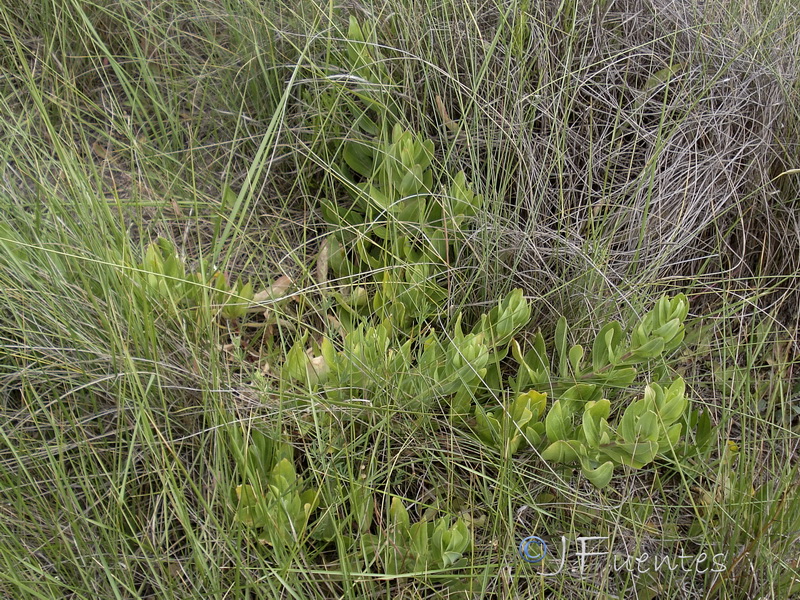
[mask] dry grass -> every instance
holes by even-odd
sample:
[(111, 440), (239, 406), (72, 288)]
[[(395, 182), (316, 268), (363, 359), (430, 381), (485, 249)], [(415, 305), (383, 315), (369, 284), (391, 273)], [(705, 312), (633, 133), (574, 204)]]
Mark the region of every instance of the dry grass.
[[(188, 317), (185, 310), (151, 298), (127, 277), (145, 245), (159, 234), (175, 240), (190, 265), (214, 252), (232, 276), (243, 272), (265, 286), (285, 272), (299, 280), (310, 270), (323, 233), (320, 199), (347, 197), (332, 167), (365, 90), (341, 71), (348, 16), (372, 23), (390, 80), (382, 87), (402, 122), (435, 140), (437, 166), (445, 176), (463, 168), (488, 200), (454, 266), (453, 307), (486, 306), (517, 284), (534, 300), (535, 325), (547, 330), (564, 313), (581, 342), (612, 315), (628, 322), (663, 291), (686, 291), (693, 303), (688, 350), (674, 361), (692, 389), (695, 406), (707, 409), (720, 429), (719, 443), (676, 483), (640, 471), (599, 494), (581, 479), (556, 482), (534, 454), (507, 464), (435, 414), (436, 428), (422, 432), (388, 414), (371, 432), (383, 446), (342, 426), (354, 443), (334, 458), (316, 438), (298, 440), (299, 464), (316, 478), (345, 488), (368, 456), (376, 489), (441, 507), (455, 498), (488, 518), (476, 534), (474, 595), (486, 598), (543, 593), (540, 579), (508, 566), (518, 533), (537, 527), (613, 534), (616, 547), (654, 548), (667, 529), (686, 534), (693, 522), (707, 528), (693, 537), (737, 553), (755, 543), (752, 561), (727, 577), (718, 597), (749, 598), (791, 588), (797, 524), (797, 376), (800, 357), (800, 174), (785, 174), (800, 164), (800, 11), (787, 1), (547, 0), (432, 2), (421, 0), (224, 4), (203, 0), (154, 3), (50, 3), (37, 10), (15, 0), (0, 1), (0, 209), (9, 226), (0, 228), (0, 449), (0, 593), (17, 598), (75, 597), (190, 598), (201, 596), (276, 598), (283, 582), (307, 597), (435, 597), (441, 591), (416, 583), (378, 582), (373, 572), (354, 582), (308, 568), (309, 560), (341, 569), (336, 551), (314, 558), (269, 556), (233, 524), (229, 505), (235, 473), (223, 433), (231, 424), (261, 425), (288, 414), (270, 380), (253, 376), (257, 366), (229, 351), (238, 332)], [(572, 599), (633, 591), (632, 582), (598, 578), (549, 581), (551, 593)], [(709, 581), (701, 577), (666, 583), (672, 596), (705, 598)], [(251, 174), (260, 174), (239, 201), (222, 198), (226, 184), (238, 194)], [(632, 500), (653, 504), (653, 518), (624, 511)], [(740, 445), (740, 455), (726, 454), (728, 439)], [(330, 91), (340, 95), (333, 107), (323, 102)], [(542, 491), (562, 496), (548, 505)]]

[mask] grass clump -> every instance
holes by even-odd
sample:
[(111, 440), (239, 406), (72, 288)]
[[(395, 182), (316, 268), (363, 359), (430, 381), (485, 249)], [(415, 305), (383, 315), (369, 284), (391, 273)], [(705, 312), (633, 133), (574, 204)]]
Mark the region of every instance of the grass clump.
[[(566, 597), (790, 598), (797, 594), (798, 192), (797, 11), (790, 3), (624, 1), (438, 3), (398, 0), (340, 6), (325, 2), (224, 4), (195, 0), (161, 4), (57, 2), (35, 8), (10, 0), (0, 5), (0, 212), (0, 487), (0, 594), (11, 598), (380, 597)], [(532, 535), (551, 550), (536, 567), (519, 545)], [(570, 571), (586, 536), (601, 554)]]

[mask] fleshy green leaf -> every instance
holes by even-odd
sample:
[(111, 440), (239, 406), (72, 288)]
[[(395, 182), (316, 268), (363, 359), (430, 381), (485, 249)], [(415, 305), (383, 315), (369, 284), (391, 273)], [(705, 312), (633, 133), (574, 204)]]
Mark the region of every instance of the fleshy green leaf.
[(612, 321), (604, 326), (598, 333), (593, 346), (592, 355), (593, 368), (597, 372), (609, 364), (616, 364), (619, 356), (619, 350), (624, 337), (620, 324), (616, 321)]
[(563, 464), (570, 464), (578, 461), (581, 452), (585, 453), (585, 450), (577, 440), (564, 441), (566, 440), (558, 440), (547, 447), (542, 451), (541, 456), (545, 460)]
[(410, 525), (410, 521), (408, 513), (401, 499), (395, 496), (392, 499), (389, 513), (391, 521), (398, 531), (405, 532), (409, 530)]
[(585, 459), (581, 461), (582, 466), (581, 471), (586, 478), (597, 488), (602, 489), (608, 485), (613, 475), (614, 465), (610, 460), (593, 469)]
[(265, 527), (268, 522), (266, 517), (264, 499), (259, 495), (251, 485), (240, 485), (236, 487), (236, 493), (239, 503), (236, 514), (236, 519), (243, 524), (249, 527), (258, 528)]
[(572, 413), (565, 410), (564, 405), (561, 400), (557, 400), (550, 409), (545, 420), (546, 433), (548, 438), (552, 443), (560, 440), (565, 441), (569, 439), (571, 435), (572, 429), (571, 421), (572, 417)]
[(574, 377), (579, 377), (581, 373), (580, 364), (584, 354), (584, 350), (582, 346), (578, 345), (575, 345), (570, 348), (568, 356), (569, 361), (572, 371)]
[(595, 449), (601, 442), (603, 438), (603, 434), (607, 433), (608, 427), (606, 420), (610, 413), (610, 403), (606, 398), (596, 402), (589, 402), (586, 406), (583, 417), (583, 425), (582, 429), (588, 446)]

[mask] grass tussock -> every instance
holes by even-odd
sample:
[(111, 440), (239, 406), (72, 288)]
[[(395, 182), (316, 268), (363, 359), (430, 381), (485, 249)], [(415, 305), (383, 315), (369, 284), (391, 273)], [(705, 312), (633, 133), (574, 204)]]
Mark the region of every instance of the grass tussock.
[[(39, 6), (0, 0), (0, 514), (0, 596), (11, 598), (424, 598), (595, 597), (790, 598), (798, 594), (797, 533), (800, 521), (797, 487), (800, 225), (799, 17), (791, 2), (644, 0), (466, 2), (406, 0), (274, 3), (183, 0), (164, 3), (58, 1)], [(445, 181), (461, 169), (487, 201), (456, 256), (446, 314), (482, 312), (512, 287), (522, 286), (533, 305), (535, 326), (550, 334), (560, 314), (569, 317), (575, 343), (586, 343), (611, 317), (630, 324), (662, 293), (685, 292), (692, 303), (685, 345), (668, 363), (687, 381), (694, 405), (710, 414), (718, 440), (684, 464), (629, 471), (599, 492), (576, 473), (556, 472), (532, 451), (510, 461), (434, 412), (305, 398), (278, 378), (283, 357), (298, 335), (298, 323), (329, 332), (327, 286), (314, 275), (324, 234), (322, 202), (349, 198), (341, 171), (343, 141), (369, 137), (355, 123), (361, 115), (400, 123), (435, 143), (434, 165)], [(346, 537), (282, 549), (266, 547), (233, 518), (242, 471), (234, 448), (254, 431), (282, 431), (294, 447), (296, 468), (322, 495), (320, 512), (347, 523), (355, 483), (374, 491), (374, 531), (386, 526), (391, 496), (403, 497), (413, 521), (427, 515), (461, 515), (476, 535), (465, 567), (422, 576), (388, 577), (379, 563), (349, 552)], [(266, 313), (238, 322), (224, 319), (209, 293), (193, 305), (148, 291), (141, 261), (148, 244), (160, 236), (172, 240), (189, 271), (218, 266), (231, 282), (242, 276), (263, 290), (285, 275), (295, 283)], [(520, 539), (531, 536), (602, 536), (618, 556), (683, 552), (723, 554), (724, 571), (634, 573), (595, 563), (589, 573), (541, 577), (516, 556)], [(350, 16), (364, 26), (378, 84), (345, 68)], [(400, 383), (396, 374), (372, 374), (388, 399)]]

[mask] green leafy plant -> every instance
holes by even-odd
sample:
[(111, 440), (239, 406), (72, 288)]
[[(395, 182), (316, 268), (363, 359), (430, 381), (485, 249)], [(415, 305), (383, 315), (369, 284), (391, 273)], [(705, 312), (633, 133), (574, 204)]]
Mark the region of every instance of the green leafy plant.
[[(324, 132), (334, 139), (340, 139), (347, 131), (339, 122), (348, 123), (354, 131), (374, 136), (379, 134), (382, 123), (386, 120), (397, 121), (401, 111), (399, 105), (388, 91), (395, 84), (387, 67), (388, 63), (386, 56), (381, 52), (375, 25), (368, 22), (361, 22), (351, 15), (345, 39), (344, 48), (329, 48), (328, 63), (321, 74), (327, 85), (320, 90), (303, 90), (303, 98), (309, 104), (318, 106), (319, 112), (312, 120), (312, 127), (317, 132)], [(342, 115), (341, 120), (331, 117), (336, 114)]]
[[(654, 383), (647, 386), (643, 398), (630, 403), (618, 419), (616, 428), (609, 424), (611, 405), (608, 399), (584, 402), (579, 393), (566, 393), (553, 404), (545, 421), (547, 438), (550, 443), (542, 452), (543, 459), (559, 463), (579, 463), (583, 474), (598, 487), (604, 487), (610, 482), (615, 465), (626, 465), (638, 469), (650, 463), (658, 456), (668, 455), (677, 445), (682, 431), (682, 424), (676, 421), (685, 416), (689, 405), (683, 380), (679, 377), (666, 390)], [(583, 420), (576, 422), (580, 412)]]
[(399, 498), (393, 496), (389, 510), (389, 525), (383, 536), (371, 534), (362, 538), (362, 545), (367, 553), (379, 556), (387, 574), (395, 575), (461, 567), (466, 563), (464, 555), (472, 546), (472, 533), (463, 518), (458, 518), (454, 521), (446, 516), (430, 521), (424, 517), (412, 525), (407, 509)]
[(538, 446), (544, 438), (545, 426), (541, 419), (546, 409), (546, 394), (531, 390), (526, 393), (518, 395), (508, 408), (500, 407), (488, 411), (480, 405), (475, 406), (476, 432), (481, 440), (488, 445), (507, 451), (508, 455), (513, 455), (524, 441), (533, 446)]
[(191, 307), (201, 306), (203, 302), (203, 294), (209, 291), (211, 303), (220, 307), (221, 315), (228, 319), (238, 319), (246, 314), (255, 297), (253, 283), (237, 281), (230, 285), (224, 274), (216, 269), (208, 269), (187, 273), (184, 259), (179, 255), (171, 241), (160, 238), (148, 245), (140, 269), (144, 274), (144, 282), (150, 291), (162, 297), (169, 299), (176, 305)]
[[(648, 365), (681, 345), (688, 306), (685, 296), (663, 297), (628, 333), (616, 320), (600, 328), (588, 355), (582, 344), (570, 345), (567, 319), (559, 318), (550, 354), (540, 331), (524, 349), (514, 336), (529, 324), (532, 311), (521, 290), (515, 290), (479, 319), (468, 334), (462, 333), (462, 315), (457, 313), (452, 331), (445, 337), (424, 324), (434, 315), (447, 293), (439, 281), (463, 236), (466, 219), (476, 213), (483, 200), (471, 191), (463, 171), (450, 177), (450, 190), (436, 195), (432, 143), (396, 125), (383, 141), (351, 140), (343, 144), (339, 170), (353, 201), (347, 208), (330, 201), (323, 204), (323, 213), (331, 228), (326, 250), (330, 266), (343, 283), (343, 292), (336, 295), (343, 336), (339, 351), (334, 340), (325, 336), (317, 352), (306, 348), (303, 336), (288, 353), (285, 372), (292, 379), (324, 387), (329, 398), (345, 402), (356, 390), (359, 398), (377, 399), (386, 380), (394, 380), (395, 402), (412, 410), (432, 408), (434, 400), (445, 400), (454, 419), (473, 428), (479, 439), (509, 456), (526, 446), (540, 449), (545, 460), (557, 463), (579, 463), (585, 476), (600, 488), (610, 483), (616, 464), (640, 468), (673, 451), (692, 416), (681, 379), (663, 389), (657, 382), (647, 385), (643, 399), (612, 411), (612, 400), (637, 379), (639, 365)], [(506, 377), (509, 352), (517, 365), (516, 372)], [(489, 408), (486, 403), (498, 397), (505, 400)], [(371, 293), (362, 285), (371, 279)], [(555, 399), (548, 410), (547, 396)]]
[(420, 323), (404, 331), (398, 322), (399, 311), (381, 320), (365, 318), (351, 330), (345, 332), (338, 349), (331, 338), (324, 336), (317, 350), (306, 348), (307, 336), (300, 337), (288, 352), (282, 373), (285, 379), (310, 386), (321, 386), (330, 400), (345, 401), (354, 394), (363, 399), (386, 398), (381, 392), (387, 380), (395, 381), (395, 402), (405, 408), (430, 410), (438, 400), (450, 398), (453, 410), (469, 413), (470, 398), (482, 388), (490, 366), (497, 366), (508, 351), (507, 337), (520, 331), (530, 318), (530, 312), (522, 297), (522, 290), (516, 290), (498, 304), (499, 309), (486, 314), (470, 333), (464, 334), (461, 328), (461, 314), (457, 316), (451, 332), (446, 336), (428, 328), (423, 338)]
[[(512, 404), (487, 411), (479, 404), (475, 406), (476, 433), (486, 443), (512, 454), (521, 448), (523, 439), (530, 445), (540, 448), (542, 458), (555, 463), (579, 464), (584, 475), (599, 488), (609, 484), (616, 464), (640, 469), (660, 456), (673, 455), (686, 423), (700, 424), (702, 443), (707, 443), (709, 435), (707, 417), (700, 419), (690, 411), (683, 380), (677, 377), (666, 389), (657, 383), (648, 384), (641, 399), (632, 402), (620, 413), (612, 414), (612, 405), (607, 396), (632, 383), (638, 375), (635, 366), (659, 358), (679, 345), (684, 335), (684, 320), (688, 312), (688, 302), (683, 295), (672, 298), (662, 297), (632, 330), (629, 341), (619, 323), (613, 322), (603, 326), (595, 339), (590, 360), (585, 359), (583, 347), (578, 345), (569, 346), (567, 321), (562, 317), (556, 327), (554, 345), (556, 368), (551, 368), (543, 336), (538, 332), (525, 354), (516, 340), (511, 340), (512, 354), (518, 364), (517, 376), (509, 378), (509, 387), (518, 394)], [(536, 389), (548, 389), (557, 398), (546, 411), (546, 395)]]
[(475, 215), (483, 202), (482, 197), (472, 192), (463, 172), (452, 174), (443, 182), (433, 175), (433, 143), (395, 124), (388, 139), (381, 141), (349, 141), (344, 143), (342, 153), (343, 163), (337, 166), (353, 201), (347, 207), (331, 201), (323, 203), (323, 215), (331, 227), (330, 246), (330, 265), (337, 277), (349, 276), (399, 265), (428, 265), (430, 276), (438, 276), (457, 254), (457, 246), (461, 241), (466, 219)]
[(620, 323), (613, 321), (602, 327), (595, 338), (590, 359), (586, 361), (584, 348), (580, 345), (568, 345), (569, 330), (566, 319), (562, 316), (557, 323), (554, 339), (555, 361), (552, 370), (541, 333), (537, 334), (530, 349), (524, 355), (517, 342), (512, 342), (512, 351), (519, 365), (516, 377), (510, 380), (512, 388), (518, 391), (534, 386), (549, 386), (552, 393), (561, 392), (576, 383), (595, 384), (597, 393), (602, 393), (603, 388), (622, 388), (629, 385), (635, 380), (637, 373), (635, 366), (660, 357), (679, 346), (684, 336), (684, 321), (688, 312), (688, 300), (681, 294), (671, 298), (664, 296), (658, 300), (655, 307), (650, 311), (634, 327), (628, 341)]
[[(673, 455), (687, 424), (707, 424), (692, 417), (682, 378), (663, 388), (659, 383), (647, 384), (643, 397), (614, 412), (609, 396), (619, 395), (619, 387), (631, 385), (637, 375), (636, 366), (661, 357), (667, 349), (674, 349), (683, 337), (688, 304), (684, 297), (664, 298), (634, 326), (629, 340), (618, 322), (603, 326), (594, 342), (591, 358), (585, 358), (581, 345), (567, 346), (568, 329), (563, 318), (557, 325), (554, 343), (557, 371), (553, 374), (543, 336), (538, 332), (526, 353), (514, 338), (530, 321), (531, 309), (520, 290), (515, 290), (479, 319), (469, 334), (462, 333), (462, 314), (456, 316), (452, 331), (445, 337), (430, 329), (419, 345), (389, 316), (371, 325), (366, 318), (344, 336), (339, 351), (328, 337), (323, 337), (317, 356), (309, 356), (304, 335), (290, 350), (283, 370), (288, 378), (324, 389), (329, 399), (345, 402), (356, 393), (362, 399), (386, 398), (381, 391), (391, 377), (396, 383), (394, 402), (410, 410), (431, 409), (437, 399), (449, 402), (451, 416), (464, 422), (471, 411), (473, 429), (480, 440), (511, 456), (524, 447), (538, 447), (546, 461), (566, 464), (577, 463), (586, 477), (599, 488), (609, 484), (616, 465), (641, 468), (661, 457)], [(506, 382), (488, 374), (499, 371), (510, 350), (517, 365), (516, 374)], [(513, 401), (493, 408), (483, 406), (489, 398), (513, 394)], [(547, 393), (555, 395), (555, 402), (547, 409)]]
[(274, 441), (261, 432), (252, 431), (250, 443), (239, 457), (240, 468), (247, 482), (236, 487), (236, 519), (244, 525), (258, 531), (258, 541), (274, 546), (288, 546), (301, 540), (312, 512), (317, 508), (319, 494), (316, 490), (305, 487), (301, 478), (296, 474), (292, 447), (287, 443)]

